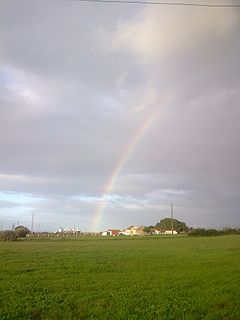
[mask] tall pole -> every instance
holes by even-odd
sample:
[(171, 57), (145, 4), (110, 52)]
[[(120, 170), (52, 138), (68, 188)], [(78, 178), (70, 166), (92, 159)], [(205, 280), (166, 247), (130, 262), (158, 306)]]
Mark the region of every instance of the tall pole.
[(171, 230), (173, 236), (173, 203), (171, 203)]
[(32, 213), (32, 217), (31, 226), (31, 232), (33, 236), (33, 234), (34, 220), (34, 213)]

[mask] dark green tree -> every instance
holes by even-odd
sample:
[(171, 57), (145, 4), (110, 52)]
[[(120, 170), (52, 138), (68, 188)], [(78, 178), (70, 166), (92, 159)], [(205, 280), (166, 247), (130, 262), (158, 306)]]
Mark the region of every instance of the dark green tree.
[[(161, 220), (160, 221), (160, 222), (155, 225), (156, 229), (161, 230), (171, 230), (172, 224), (172, 219), (170, 218), (165, 218)], [(181, 232), (185, 232), (189, 229), (188, 228), (185, 222), (182, 222), (176, 219), (173, 219), (173, 229), (177, 231), (178, 233)]]
[(146, 233), (152, 234), (150, 233), (154, 232), (155, 227), (153, 226), (145, 226), (143, 231)]
[(26, 237), (27, 234), (30, 233), (29, 229), (23, 226), (19, 226), (15, 228), (15, 232), (18, 238), (22, 238)]

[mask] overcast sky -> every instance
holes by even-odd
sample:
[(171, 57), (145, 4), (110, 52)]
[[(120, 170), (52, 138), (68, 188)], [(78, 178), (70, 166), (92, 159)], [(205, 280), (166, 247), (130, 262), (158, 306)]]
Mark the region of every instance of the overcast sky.
[(179, 7), (85, 3), (74, 1), (1, 1), (0, 9), (0, 217), (3, 228), (10, 228), (14, 221), (31, 227), (31, 214), (34, 213), (34, 230), (56, 230), (60, 227), (70, 227), (74, 225), (81, 230), (103, 230), (107, 228), (122, 228), (132, 225), (152, 225), (170, 214), (170, 203), (174, 202), (174, 216), (193, 227), (240, 227), (240, 9), (226, 8)]

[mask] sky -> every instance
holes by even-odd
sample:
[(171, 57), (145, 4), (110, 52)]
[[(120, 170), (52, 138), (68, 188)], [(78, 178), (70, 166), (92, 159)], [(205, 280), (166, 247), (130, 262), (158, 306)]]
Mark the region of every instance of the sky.
[(190, 226), (211, 228), (240, 227), (240, 17), (240, 8), (175, 7), (128, 4), (86, 3), (76, 1), (0, 1), (0, 217), (2, 229), (8, 229), (17, 222), (30, 228), (33, 214), (35, 231), (54, 231), (61, 227), (75, 227), (83, 231), (100, 231), (110, 228), (125, 228), (131, 225), (154, 225), (162, 219), (170, 216), (170, 203), (174, 203), (174, 217)]

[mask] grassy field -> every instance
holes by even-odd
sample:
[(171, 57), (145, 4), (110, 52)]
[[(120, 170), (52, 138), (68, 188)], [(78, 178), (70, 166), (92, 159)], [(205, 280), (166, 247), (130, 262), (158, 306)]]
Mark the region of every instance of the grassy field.
[(195, 238), (189, 237), (150, 237), (105, 239), (101, 238), (91, 238), (32, 240), (0, 243), (0, 319), (123, 319), (240, 319), (240, 236), (228, 236)]

